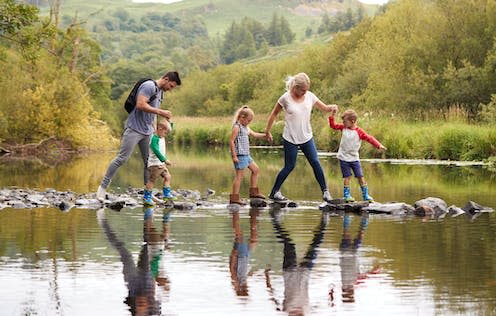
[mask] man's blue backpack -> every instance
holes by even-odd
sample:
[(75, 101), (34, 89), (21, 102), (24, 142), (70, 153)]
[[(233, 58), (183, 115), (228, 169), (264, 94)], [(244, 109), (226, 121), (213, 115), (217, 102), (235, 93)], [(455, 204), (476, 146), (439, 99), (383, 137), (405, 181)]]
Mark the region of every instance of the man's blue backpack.
[[(137, 97), (137, 93), (140, 86), (145, 82), (150, 80), (154, 82), (157, 91), (158, 91), (158, 87), (156, 83), (153, 79), (149, 78), (140, 78), (142, 79), (138, 80), (132, 89), (124, 103), (124, 107), (127, 112), (130, 113), (133, 111), (136, 105)], [(157, 97), (155, 93), (149, 99), (147, 103), (151, 102)]]

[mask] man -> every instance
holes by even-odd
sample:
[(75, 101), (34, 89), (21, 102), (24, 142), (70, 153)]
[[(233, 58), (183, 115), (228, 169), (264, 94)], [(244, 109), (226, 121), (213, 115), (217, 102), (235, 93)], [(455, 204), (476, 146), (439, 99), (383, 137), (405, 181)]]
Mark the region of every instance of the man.
[(103, 201), (106, 197), (106, 190), (117, 170), (121, 166), (128, 160), (137, 144), (139, 145), (144, 165), (144, 184), (148, 181), (147, 161), (149, 153), (149, 146), (150, 138), (154, 131), (155, 114), (169, 120), (171, 117), (171, 111), (160, 109), (160, 105), (163, 99), (163, 93), (171, 90), (182, 84), (178, 72), (169, 72), (156, 81), (150, 80), (141, 84), (137, 91), (136, 106), (129, 115), (122, 136), (120, 149), (118, 155), (112, 160), (98, 189), (96, 195), (97, 199)]

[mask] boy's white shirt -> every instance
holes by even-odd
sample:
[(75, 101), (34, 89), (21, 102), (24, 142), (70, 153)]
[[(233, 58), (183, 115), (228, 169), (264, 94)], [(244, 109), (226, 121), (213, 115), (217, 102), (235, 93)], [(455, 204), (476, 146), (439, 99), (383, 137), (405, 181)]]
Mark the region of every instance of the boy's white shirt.
[[(155, 166), (160, 166), (165, 164), (165, 162), (161, 162), (152, 150), (150, 148), (149, 154), (147, 167)], [(159, 147), (161, 152), (165, 157), (166, 153), (166, 147), (165, 138), (163, 137), (159, 137)], [(153, 138), (150, 138), (150, 144), (152, 139)]]
[(279, 98), (278, 102), (283, 108), (285, 112), (285, 124), (283, 132), (283, 138), (293, 144), (299, 145), (308, 142), (313, 136), (312, 128), (310, 122), (311, 112), (314, 105), (319, 100), (317, 96), (310, 91), (307, 91), (304, 96), (304, 100), (301, 102), (295, 102), (288, 91)]
[(349, 162), (358, 161), (359, 159), (359, 150), (361, 146), (361, 141), (357, 131), (354, 129), (344, 128), (342, 131), (342, 135), (340, 144), (337, 156), (338, 159)]

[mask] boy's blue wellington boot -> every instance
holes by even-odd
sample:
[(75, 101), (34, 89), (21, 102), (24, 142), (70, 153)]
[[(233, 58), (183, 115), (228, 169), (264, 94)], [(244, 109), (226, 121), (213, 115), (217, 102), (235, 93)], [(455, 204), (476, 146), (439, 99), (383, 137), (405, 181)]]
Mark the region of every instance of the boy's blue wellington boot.
[(171, 188), (169, 187), (163, 187), (163, 199), (166, 200), (172, 200), (176, 198), (172, 195), (171, 191)]
[(143, 201), (144, 205), (151, 206), (155, 205), (152, 198), (152, 192), (146, 189), (144, 190)]
[(353, 202), (355, 201), (353, 197), (351, 195), (350, 191), (350, 187), (346, 186), (344, 186), (343, 190), (344, 194), (343, 199), (344, 197), (345, 202)]
[(373, 197), (370, 196), (368, 192), (368, 186), (364, 185), (366, 186), (362, 186), (361, 188), (363, 200), (366, 201), (372, 202), (374, 201)]

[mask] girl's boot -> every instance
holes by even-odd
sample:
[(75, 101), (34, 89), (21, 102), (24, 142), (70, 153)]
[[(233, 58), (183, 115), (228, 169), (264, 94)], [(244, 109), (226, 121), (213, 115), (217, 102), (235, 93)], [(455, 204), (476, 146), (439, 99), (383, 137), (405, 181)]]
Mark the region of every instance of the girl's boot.
[(348, 186), (344, 186), (343, 190), (344, 194), (343, 198), (345, 201), (346, 202), (352, 202), (356, 201), (354, 199), (351, 195), (350, 191), (350, 187)]
[(368, 192), (368, 187), (366, 184), (365, 186), (361, 186), (362, 196), (364, 201), (373, 202), (373, 197), (370, 196)]
[(146, 189), (144, 190), (143, 201), (144, 205), (151, 206), (155, 205), (152, 198), (152, 191)]
[(259, 188), (257, 187), (251, 187), (249, 190), (249, 197), (252, 198), (256, 198), (265, 199), (266, 197), (259, 192)]
[(242, 206), (247, 204), (243, 202), (240, 198), (239, 194), (230, 194), (229, 199), (230, 197), (230, 204), (235, 204), (242, 205)]

